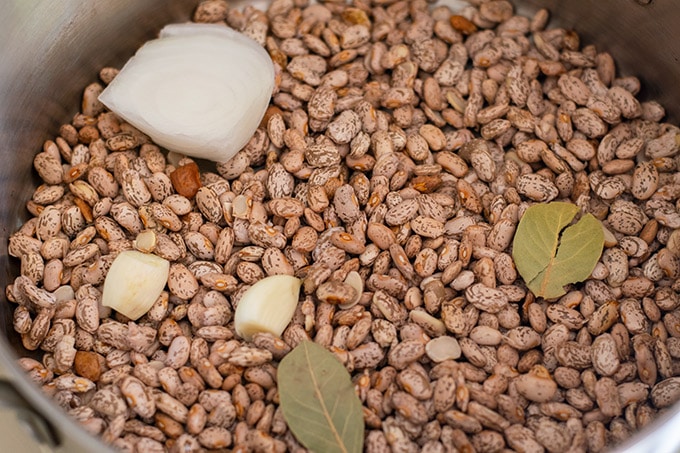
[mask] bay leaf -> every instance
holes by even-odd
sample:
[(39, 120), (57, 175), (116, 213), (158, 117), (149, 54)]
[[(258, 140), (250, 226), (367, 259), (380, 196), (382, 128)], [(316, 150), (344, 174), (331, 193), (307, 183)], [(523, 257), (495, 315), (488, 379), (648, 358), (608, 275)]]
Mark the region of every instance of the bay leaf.
[(562, 202), (554, 202), (543, 204), (535, 204), (526, 210), (519, 223), (514, 238), (512, 256), (518, 271), (531, 291), (537, 296), (551, 299), (565, 295), (564, 285), (580, 282), (588, 278), (601, 256), (604, 242), (604, 236), (601, 224), (592, 214), (585, 214), (575, 224), (571, 224), (579, 209), (575, 204)]
[(364, 422), (361, 402), (356, 394), (349, 373), (333, 354), (315, 343), (308, 341), (303, 341), (281, 360), (277, 373), (278, 388), (281, 408), (286, 422), (298, 441), (311, 451), (319, 453), (358, 453), (362, 451), (364, 438)]

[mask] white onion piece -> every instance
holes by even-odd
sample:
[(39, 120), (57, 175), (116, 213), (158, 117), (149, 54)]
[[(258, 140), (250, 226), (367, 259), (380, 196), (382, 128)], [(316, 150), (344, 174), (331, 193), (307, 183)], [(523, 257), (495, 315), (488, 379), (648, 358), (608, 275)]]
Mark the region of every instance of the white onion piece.
[(274, 66), (268, 54), (257, 42), (226, 26), (217, 24), (191, 24), (170, 24), (160, 31), (159, 38), (145, 43), (127, 63), (99, 97), (100, 101), (116, 114), (149, 136), (159, 145), (177, 153), (220, 162), (228, 161), (246, 144), (257, 128), (268, 106), (274, 87)]

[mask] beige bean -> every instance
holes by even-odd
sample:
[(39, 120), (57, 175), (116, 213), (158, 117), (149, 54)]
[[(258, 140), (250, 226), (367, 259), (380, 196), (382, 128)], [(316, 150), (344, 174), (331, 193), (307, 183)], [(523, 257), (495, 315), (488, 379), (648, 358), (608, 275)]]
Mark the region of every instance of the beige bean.
[(171, 293), (183, 299), (187, 300), (194, 296), (198, 290), (199, 286), (196, 279), (186, 266), (179, 263), (175, 263), (171, 265), (168, 277), (168, 288)]
[(594, 339), (591, 350), (593, 366), (598, 373), (603, 376), (611, 376), (618, 371), (620, 364), (618, 353), (615, 342), (611, 335), (606, 333), (598, 336)]
[(491, 313), (497, 313), (507, 305), (508, 301), (507, 297), (504, 292), (498, 289), (490, 288), (480, 283), (477, 283), (466, 289), (465, 294), (466, 299), (472, 304), (479, 309)]
[(595, 392), (597, 404), (604, 415), (614, 417), (620, 415), (622, 410), (616, 384), (614, 380), (607, 377), (602, 377), (595, 385)]
[(669, 406), (678, 400), (680, 389), (678, 378), (669, 378), (660, 382), (653, 387), (650, 394), (654, 405), (661, 408)]

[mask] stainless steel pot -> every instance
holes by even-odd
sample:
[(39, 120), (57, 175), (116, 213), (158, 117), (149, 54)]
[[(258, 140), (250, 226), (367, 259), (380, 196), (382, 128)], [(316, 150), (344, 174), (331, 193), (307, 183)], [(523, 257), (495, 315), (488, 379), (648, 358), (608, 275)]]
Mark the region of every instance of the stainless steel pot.
[[(24, 206), (37, 182), (32, 172), (31, 159), (45, 140), (55, 135), (60, 124), (69, 120), (76, 112), (82, 87), (94, 80), (99, 69), (106, 65), (121, 65), (142, 42), (153, 37), (165, 23), (188, 20), (197, 0), (61, 0), (3, 0), (0, 18), (0, 155), (3, 161), (0, 169), (0, 287), (4, 288), (18, 272), (16, 260), (9, 259), (6, 248), (8, 237), (26, 218)], [(529, 13), (539, 7), (550, 8), (554, 23), (579, 31), (583, 42), (596, 44), (600, 49), (608, 49), (615, 58), (621, 73), (635, 75), (642, 79), (644, 88), (643, 97), (660, 101), (667, 108), (669, 121), (677, 123), (680, 116), (680, 84), (680, 41), (675, 31), (680, 20), (680, 4), (672, 0), (571, 0), (515, 1), (521, 12)], [(23, 452), (48, 451), (88, 452), (108, 450), (103, 444), (83, 431), (33, 385), (14, 362), (19, 354), (23, 354), (21, 342), (13, 332), (11, 306), (3, 300), (0, 305), (0, 445), (3, 451)], [(680, 436), (675, 431), (680, 424), (680, 406), (675, 406), (620, 449), (629, 452), (680, 452)]]

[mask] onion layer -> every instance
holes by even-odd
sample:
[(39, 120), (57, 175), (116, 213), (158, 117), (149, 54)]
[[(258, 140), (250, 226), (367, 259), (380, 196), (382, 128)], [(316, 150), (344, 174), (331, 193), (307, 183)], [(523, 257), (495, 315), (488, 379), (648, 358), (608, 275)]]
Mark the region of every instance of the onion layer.
[(255, 41), (226, 26), (217, 24), (173, 24), (165, 27), (160, 33), (159, 38), (145, 43), (127, 63), (99, 97), (102, 103), (122, 118), (149, 136), (158, 144), (172, 151), (191, 156), (221, 162), (227, 161), (248, 142), (265, 113), (274, 88), (274, 66), (267, 52)]

